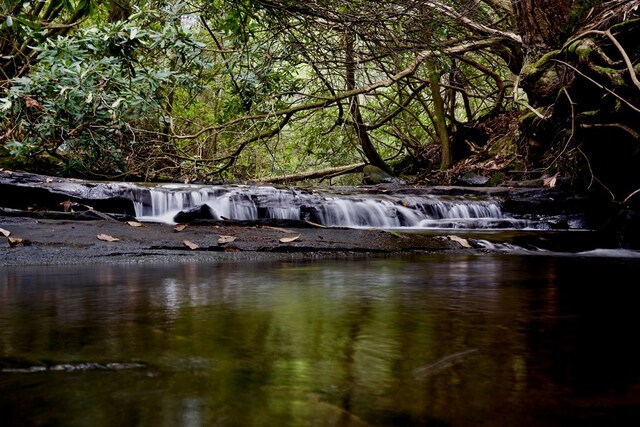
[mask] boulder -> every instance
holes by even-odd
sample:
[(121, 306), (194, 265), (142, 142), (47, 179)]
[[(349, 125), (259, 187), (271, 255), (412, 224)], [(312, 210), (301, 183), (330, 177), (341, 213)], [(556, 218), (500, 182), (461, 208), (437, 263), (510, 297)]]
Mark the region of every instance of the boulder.
[(363, 169), (363, 183), (366, 185), (373, 185), (394, 183), (395, 184), (404, 184), (405, 182), (400, 179), (393, 176), (389, 174), (380, 168), (372, 165), (366, 165)]
[(174, 216), (174, 221), (177, 223), (189, 223), (198, 220), (216, 220), (220, 219), (220, 218), (213, 208), (206, 204), (201, 205), (197, 206), (190, 209), (181, 211)]

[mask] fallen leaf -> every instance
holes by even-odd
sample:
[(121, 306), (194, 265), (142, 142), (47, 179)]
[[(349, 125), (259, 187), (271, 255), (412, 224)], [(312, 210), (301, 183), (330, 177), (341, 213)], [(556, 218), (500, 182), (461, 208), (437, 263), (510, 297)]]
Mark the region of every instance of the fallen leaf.
[(545, 187), (554, 188), (556, 184), (557, 178), (557, 174), (553, 176), (548, 178), (543, 179), (543, 184)]
[(143, 227), (144, 225), (142, 223), (135, 221), (127, 221), (127, 224), (132, 227)]
[(5, 237), (9, 237), (11, 233), (11, 232), (5, 229), (1, 228), (0, 229), (0, 234), (4, 235)]
[(455, 235), (449, 235), (448, 237), (449, 239), (458, 243), (464, 248), (471, 248), (471, 244), (465, 239)]
[(174, 229), (175, 232), (180, 232), (187, 228), (188, 224), (178, 224)]
[(236, 240), (236, 238), (237, 237), (233, 236), (220, 235), (217, 241), (218, 244), (223, 244), (232, 242)]
[(22, 243), (23, 243), (23, 239), (21, 238), (12, 237), (8, 237), (9, 246), (14, 247)]
[(288, 243), (292, 242), (296, 240), (301, 236), (299, 235), (291, 237), (284, 237), (279, 239), (280, 242), (283, 243)]
[(98, 234), (97, 237), (100, 240), (110, 242), (115, 242), (121, 240), (118, 238), (116, 238), (106, 234)]
[(189, 249), (194, 250), (200, 248), (198, 247), (200, 246), (193, 242), (188, 240), (184, 240), (183, 242), (185, 246), (187, 246)]

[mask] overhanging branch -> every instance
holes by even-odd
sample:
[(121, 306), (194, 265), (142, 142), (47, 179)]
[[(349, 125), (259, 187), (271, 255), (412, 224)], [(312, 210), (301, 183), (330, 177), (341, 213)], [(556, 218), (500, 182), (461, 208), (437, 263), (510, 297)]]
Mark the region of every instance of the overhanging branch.
[(350, 90), (338, 93), (334, 96), (330, 97), (314, 102), (298, 105), (272, 112), (260, 114), (255, 114), (242, 116), (223, 124), (203, 128), (194, 134), (184, 135), (166, 135), (176, 139), (193, 139), (198, 137), (207, 132), (218, 131), (245, 121), (269, 119), (277, 116), (288, 115), (293, 115), (300, 112), (309, 110), (325, 108), (342, 100), (359, 95), (373, 92), (379, 89), (389, 87), (403, 79), (414, 74), (422, 63), (434, 56), (445, 54), (450, 55), (463, 53), (478, 50), (496, 45), (503, 41), (503, 37), (493, 37), (488, 39), (467, 42), (447, 47), (437, 51), (430, 49), (420, 51), (411, 63), (406, 68), (387, 79), (381, 80)]

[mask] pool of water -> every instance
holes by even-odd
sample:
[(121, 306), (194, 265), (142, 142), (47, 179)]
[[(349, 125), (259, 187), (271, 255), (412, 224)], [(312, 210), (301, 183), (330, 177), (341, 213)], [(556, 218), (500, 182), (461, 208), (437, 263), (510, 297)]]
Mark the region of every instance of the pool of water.
[(3, 426), (411, 426), (640, 426), (640, 356), (636, 333), (640, 318), (636, 296), (640, 259), (627, 253), (593, 253), (582, 255), (465, 255), (421, 256), (360, 260), (284, 261), (264, 263), (216, 263), (0, 268), (0, 418)]

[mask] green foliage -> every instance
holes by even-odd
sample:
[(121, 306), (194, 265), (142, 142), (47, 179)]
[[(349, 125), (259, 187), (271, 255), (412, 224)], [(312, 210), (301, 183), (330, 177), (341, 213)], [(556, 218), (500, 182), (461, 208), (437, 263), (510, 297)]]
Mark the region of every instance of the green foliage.
[(14, 78), (6, 95), (0, 99), (0, 117), (8, 135), (6, 147), (16, 160), (25, 163), (44, 155), (58, 159), (66, 174), (127, 174), (127, 156), (137, 148), (136, 126), (159, 129), (164, 127), (165, 116), (164, 111), (165, 87), (175, 84), (188, 85), (192, 79), (187, 75), (171, 68), (169, 60), (143, 63), (139, 51), (144, 49), (145, 53), (162, 51), (164, 57), (170, 49), (173, 56), (184, 55), (187, 48), (176, 32), (166, 28), (159, 32), (141, 29), (134, 23), (116, 22), (78, 32), (75, 36), (50, 38), (38, 48), (37, 64), (28, 76)]
[[(422, 49), (441, 51), (448, 43), (464, 39), (464, 26), (419, 2), (330, 1), (301, 3), (291, 1), (213, 0), (188, 2), (125, 1), (122, 14), (112, 13), (112, 1), (86, 0), (47, 0), (43, 2), (8, 0), (15, 25), (0, 27), (0, 44), (18, 47), (1, 66), (7, 76), (0, 97), (1, 134), (4, 147), (14, 159), (28, 165), (43, 157), (56, 160), (67, 174), (137, 175), (151, 180), (161, 176), (183, 180), (217, 178), (250, 179), (266, 175), (279, 175), (360, 162), (375, 152), (386, 159), (415, 155), (435, 140), (433, 95), (428, 90), (429, 72), (423, 64), (407, 78), (357, 97), (366, 137), (354, 130), (353, 97), (334, 98), (349, 89), (385, 80), (410, 66)], [(439, 116), (453, 128), (460, 119), (473, 117), (502, 103), (501, 72), (487, 80), (485, 70), (498, 68), (493, 53), (469, 51), (466, 57), (471, 62), (454, 61), (442, 52), (429, 60), (442, 74), (437, 82), (446, 102)], [(508, 25), (492, 8), (483, 3), (483, 10), (474, 12), (473, 18)], [(443, 3), (462, 10), (467, 1)], [(464, 109), (459, 98), (463, 91), (466, 95)], [(0, 16), (10, 10), (0, 5)], [(288, 112), (306, 104), (314, 106)]]

